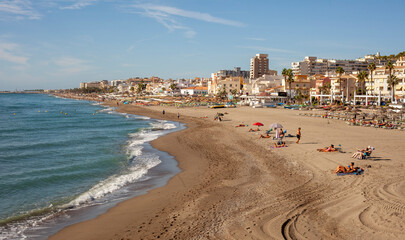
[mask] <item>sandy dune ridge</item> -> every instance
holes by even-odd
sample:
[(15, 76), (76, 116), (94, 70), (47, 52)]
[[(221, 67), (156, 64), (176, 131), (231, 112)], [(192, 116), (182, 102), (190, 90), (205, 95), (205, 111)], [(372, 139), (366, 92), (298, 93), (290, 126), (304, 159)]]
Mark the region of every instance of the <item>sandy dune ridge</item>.
[[(179, 112), (181, 121), (187, 124), (188, 129), (167, 135), (154, 141), (153, 146), (176, 157), (183, 172), (173, 177), (165, 187), (152, 190), (148, 194), (131, 199), (122, 203), (95, 219), (70, 226), (57, 233), (51, 239), (237, 239), (405, 239), (405, 196), (404, 149), (405, 131), (348, 126), (342, 121), (298, 116), (299, 111), (280, 109), (254, 109), (246, 107), (227, 109), (156, 107), (139, 107), (124, 105), (118, 111), (176, 121)], [(272, 149), (273, 139), (259, 139), (259, 134), (265, 131), (248, 133), (251, 124), (258, 121), (264, 123), (263, 131), (272, 122), (279, 122), (294, 136), (298, 127), (302, 127), (302, 141), (296, 145), (296, 137), (286, 138), (287, 148)], [(333, 172), (337, 165), (347, 165), (353, 161), (358, 166), (366, 168), (362, 176), (336, 176)], [(349, 157), (358, 148), (363, 148), (369, 145), (376, 147), (372, 157), (366, 160), (356, 160)], [(330, 145), (341, 146), (343, 153), (318, 153), (316, 149)], [(222, 122), (212, 121), (216, 112), (226, 113)], [(234, 128), (244, 122), (248, 127)], [(162, 114), (163, 108), (167, 114)]]

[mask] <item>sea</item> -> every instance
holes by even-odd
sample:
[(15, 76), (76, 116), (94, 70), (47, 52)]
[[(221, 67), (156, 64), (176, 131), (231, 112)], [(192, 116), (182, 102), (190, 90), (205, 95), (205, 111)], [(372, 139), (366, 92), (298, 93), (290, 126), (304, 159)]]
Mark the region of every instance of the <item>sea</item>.
[(61, 98), (43, 94), (0, 94), (0, 239), (44, 239), (69, 225), (96, 217), (123, 200), (145, 193), (151, 189), (165, 185), (169, 179), (180, 171), (174, 158), (168, 154), (153, 148), (150, 144), (152, 140), (171, 132), (186, 128), (181, 123), (152, 119), (148, 117), (115, 112), (113, 108), (102, 106), (95, 102)]

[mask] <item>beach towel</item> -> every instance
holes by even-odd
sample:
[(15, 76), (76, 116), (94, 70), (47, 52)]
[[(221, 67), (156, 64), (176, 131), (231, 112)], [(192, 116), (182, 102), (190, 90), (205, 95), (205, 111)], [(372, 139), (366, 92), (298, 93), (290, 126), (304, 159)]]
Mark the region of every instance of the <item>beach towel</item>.
[(269, 148), (282, 148), (287, 147), (289, 146), (280, 147), (276, 147), (272, 146)]
[(346, 173), (338, 173), (335, 175), (339, 176), (352, 175), (359, 175), (363, 174), (364, 170), (360, 170), (356, 172)]

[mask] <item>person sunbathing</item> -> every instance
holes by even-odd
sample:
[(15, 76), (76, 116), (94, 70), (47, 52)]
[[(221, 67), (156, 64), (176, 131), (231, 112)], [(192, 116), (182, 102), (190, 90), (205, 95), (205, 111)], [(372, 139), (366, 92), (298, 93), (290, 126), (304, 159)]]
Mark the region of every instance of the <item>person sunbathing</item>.
[(274, 142), (274, 147), (277, 148), (287, 147), (286, 146), (286, 145), (284, 141), (279, 142), (275, 143)]
[(234, 127), (245, 127), (247, 125), (243, 124), (240, 124), (236, 126)]
[(357, 149), (357, 152), (356, 152), (350, 157), (360, 159), (365, 159), (368, 155), (369, 157), (374, 149), (374, 148), (369, 146), (364, 149)]
[(321, 149), (317, 149), (317, 151), (322, 152), (332, 152), (337, 151), (336, 147), (335, 149), (333, 144), (332, 143), (329, 147), (325, 147)]
[(270, 138), (271, 137), (268, 133), (265, 135), (260, 135), (259, 139), (262, 138)]
[(345, 167), (340, 165), (336, 168), (334, 172), (337, 173), (349, 173), (356, 172), (360, 169), (362, 169), (358, 167), (354, 167), (354, 162), (351, 162), (350, 165), (349, 165)]
[(249, 132), (255, 132), (255, 129), (254, 131), (251, 127), (248, 131)]

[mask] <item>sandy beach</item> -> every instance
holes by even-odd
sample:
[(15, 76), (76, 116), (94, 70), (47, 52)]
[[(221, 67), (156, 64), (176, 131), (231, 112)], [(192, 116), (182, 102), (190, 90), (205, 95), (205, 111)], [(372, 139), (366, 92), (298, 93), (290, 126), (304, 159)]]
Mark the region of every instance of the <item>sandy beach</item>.
[[(255, 109), (247, 107), (225, 109), (158, 107), (144, 107), (124, 105), (118, 111), (148, 116), (154, 118), (185, 122), (187, 129), (164, 136), (152, 142), (153, 146), (174, 156), (183, 171), (171, 179), (165, 187), (155, 189), (146, 194), (125, 201), (95, 219), (70, 226), (53, 235), (50, 239), (276, 239), (405, 239), (405, 214), (404, 131), (351, 126), (337, 120), (299, 116), (299, 111), (280, 109)], [(302, 136), (300, 144), (295, 143), (296, 137), (285, 137), (287, 148), (272, 148), (274, 140), (258, 138), (270, 124), (276, 122), (281, 123), (290, 135), (295, 136), (297, 128), (301, 127)], [(337, 176), (332, 171), (339, 165), (347, 165), (352, 162), (366, 170), (362, 175)], [(357, 150), (370, 145), (376, 148), (371, 157), (365, 160), (349, 158)], [(330, 145), (341, 146), (343, 152), (321, 153), (315, 150)], [(248, 132), (253, 122), (261, 122), (265, 125), (260, 132)], [(222, 122), (212, 121), (216, 112), (226, 113)], [(236, 128), (241, 122), (250, 126)], [(163, 108), (167, 114), (162, 114)]]

